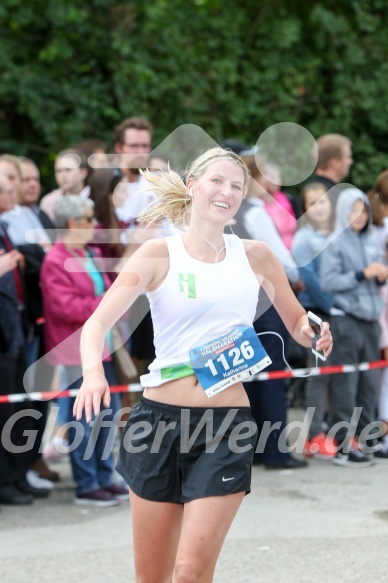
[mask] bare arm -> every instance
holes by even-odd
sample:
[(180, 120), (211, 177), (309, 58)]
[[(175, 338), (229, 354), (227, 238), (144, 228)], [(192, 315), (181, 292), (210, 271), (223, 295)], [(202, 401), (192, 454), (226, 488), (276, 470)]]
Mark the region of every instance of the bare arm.
[[(246, 241), (244, 242), (249, 262), (261, 285), (269, 297), (291, 336), (300, 344), (306, 347), (311, 347), (311, 339), (314, 335), (314, 332), (308, 323), (306, 312), (295, 296), (289, 284), (284, 270), (280, 262), (265, 244), (254, 241)], [(318, 350), (323, 350), (327, 356), (331, 351), (332, 341), (328, 323), (324, 323), (320, 340), (317, 343)]]
[(86, 419), (90, 421), (93, 409), (96, 415), (100, 412), (101, 398), (105, 406), (109, 406), (110, 399), (109, 388), (104, 375), (102, 357), (105, 336), (114, 324), (129, 308), (144, 289), (153, 289), (159, 285), (167, 273), (168, 269), (168, 254), (166, 242), (162, 240), (153, 240), (144, 244), (127, 262), (119, 275), (93, 314), (84, 325), (81, 336), (81, 357), (84, 379), (74, 405), (74, 414), (77, 419), (81, 418), (83, 409), (85, 409)]

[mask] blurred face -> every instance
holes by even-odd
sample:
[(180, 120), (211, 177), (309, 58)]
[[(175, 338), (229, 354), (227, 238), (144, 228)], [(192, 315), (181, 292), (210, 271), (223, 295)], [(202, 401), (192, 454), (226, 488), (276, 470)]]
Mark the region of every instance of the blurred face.
[(193, 191), (193, 216), (196, 215), (201, 219), (220, 224), (226, 224), (234, 215), (237, 211), (242, 201), (244, 185), (244, 172), (235, 162), (221, 160), (208, 166), (200, 178), (196, 180), (192, 179), (188, 180), (188, 187), (192, 187)]
[(55, 176), (59, 187), (62, 188), (65, 194), (78, 194), (82, 191), (87, 172), (85, 168), (77, 167), (73, 167), (72, 161), (70, 156), (65, 156), (63, 161), (62, 157), (57, 158), (55, 162)]
[(325, 190), (320, 188), (307, 191), (305, 195), (305, 206), (307, 215), (310, 221), (319, 228), (321, 226), (323, 227), (329, 224), (331, 213), (331, 205), (329, 197)]
[(94, 231), (96, 224), (96, 220), (94, 216), (93, 209), (87, 208), (81, 218), (73, 219), (69, 222), (69, 228), (72, 232), (72, 238), (76, 240), (80, 245), (85, 245), (93, 239)]
[(125, 130), (123, 142), (115, 144), (117, 153), (124, 155), (121, 160), (120, 167), (134, 174), (139, 174), (139, 169), (147, 166), (148, 155), (151, 151), (151, 136), (149, 131), (132, 128)]
[(351, 228), (355, 231), (359, 233), (364, 229), (368, 222), (368, 210), (366, 206), (362, 200), (357, 200), (354, 204), (351, 212), (349, 218)]
[(353, 162), (352, 155), (352, 149), (350, 144), (346, 144), (342, 149), (342, 157), (336, 160), (336, 169), (338, 180), (339, 182), (346, 178), (350, 172), (350, 168)]
[(14, 204), (13, 199), (13, 189), (10, 180), (4, 175), (0, 175), (0, 214), (13, 209)]
[(30, 206), (34, 204), (38, 201), (40, 195), (41, 189), (39, 170), (29, 163), (22, 162), (22, 180), (20, 194), (20, 203), (23, 205)]
[(19, 173), (16, 167), (11, 163), (7, 161), (0, 161), (0, 169), (1, 173), (5, 175), (8, 179), (10, 183), (14, 204), (16, 204), (18, 200), (21, 185), (21, 181)]

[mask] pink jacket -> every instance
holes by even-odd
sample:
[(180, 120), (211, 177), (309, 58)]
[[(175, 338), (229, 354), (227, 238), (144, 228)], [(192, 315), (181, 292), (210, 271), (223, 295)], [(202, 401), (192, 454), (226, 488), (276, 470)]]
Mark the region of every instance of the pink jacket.
[(291, 250), (292, 242), (297, 226), (297, 222), (291, 203), (287, 197), (283, 192), (279, 191), (273, 195), (274, 200), (271, 203), (265, 202), (265, 209), (271, 217), (284, 243), (288, 250)]
[[(46, 322), (44, 327), (45, 333), (45, 341), (46, 359), (50, 364), (55, 365), (61, 364), (75, 366), (81, 364), (79, 346), (82, 327), (98, 306), (103, 296), (95, 297), (93, 282), (87, 271), (75, 272), (67, 271), (65, 267), (65, 261), (69, 259), (74, 260), (74, 256), (70, 253), (62, 242), (57, 241), (48, 253), (44, 259), (40, 275), (40, 282), (43, 298), (43, 311)], [(109, 352), (105, 344), (103, 360), (110, 360)], [(111, 284), (108, 277), (103, 273), (106, 290)], [(99, 252), (95, 249), (94, 255), (99, 258)]]

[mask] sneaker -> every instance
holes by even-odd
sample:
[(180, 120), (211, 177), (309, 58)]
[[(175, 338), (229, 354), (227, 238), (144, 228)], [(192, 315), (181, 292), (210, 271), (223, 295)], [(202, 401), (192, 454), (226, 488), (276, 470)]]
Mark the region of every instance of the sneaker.
[(24, 493), (29, 494), (36, 498), (44, 498), (48, 496), (51, 492), (52, 488), (52, 483), (50, 488), (42, 488), (41, 486), (37, 487), (31, 485), (27, 480), (26, 476), (15, 484), (19, 490)]
[[(382, 443), (376, 439), (372, 441), (372, 446), (374, 450), (372, 454), (372, 455), (377, 462), (387, 462), (388, 460), (388, 444)], [(371, 447), (370, 444), (369, 447)]]
[(0, 486), (0, 503), (8, 505), (28, 505), (34, 503), (34, 495), (23, 492), (14, 485)]
[(274, 464), (265, 464), (265, 469), (270, 470), (277, 470), (296, 469), (305, 468), (308, 466), (308, 462), (305, 460), (298, 459), (294, 457), (290, 455), (284, 457), (284, 461), (279, 462)]
[(51, 481), (41, 478), (36, 471), (35, 471), (31, 469), (29, 470), (28, 470), (25, 477), (29, 485), (37, 489), (46, 489), (51, 490), (54, 488), (54, 484)]
[(316, 435), (310, 440), (307, 439), (304, 446), (304, 455), (307, 457), (312, 457), (318, 460), (330, 460), (334, 458), (336, 454), (337, 450), (334, 439), (328, 436), (324, 433)]
[(360, 444), (360, 448), (365, 454), (369, 454), (377, 461), (383, 462), (388, 461), (388, 445), (385, 444), (376, 439), (368, 440), (367, 444)]
[(383, 462), (387, 462), (388, 460), (388, 449), (384, 449), (384, 446), (382, 449), (378, 450), (373, 453), (373, 456), (376, 461)]
[(373, 456), (368, 456), (358, 449), (351, 445), (349, 453), (344, 453), (343, 450), (338, 451), (333, 459), (333, 463), (345, 467), (368, 467), (374, 464)]
[(115, 496), (120, 500), (125, 500), (129, 499), (129, 492), (128, 487), (124, 487), (119, 485), (115, 483), (113, 483), (109, 486), (102, 488), (106, 491)]
[(37, 473), (39, 477), (52, 482), (60, 482), (60, 474), (50, 469), (42, 458), (38, 458), (34, 460), (30, 468)]
[(120, 500), (115, 496), (109, 492), (101, 488), (80, 494), (76, 494), (74, 501), (76, 505), (90, 506), (101, 507), (107, 507), (116, 506), (120, 504)]

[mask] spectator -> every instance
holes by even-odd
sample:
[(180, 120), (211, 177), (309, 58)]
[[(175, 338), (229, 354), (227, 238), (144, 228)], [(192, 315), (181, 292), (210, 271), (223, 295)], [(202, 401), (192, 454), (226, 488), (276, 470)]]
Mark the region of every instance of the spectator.
[(321, 183), (326, 187), (334, 205), (341, 191), (341, 187), (336, 187), (339, 183), (343, 182), (349, 174), (350, 168), (353, 163), (352, 154), (352, 142), (346, 137), (339, 134), (325, 134), (318, 138), (316, 142), (318, 149), (318, 159), (315, 173), (309, 178), (308, 182)]
[[(296, 212), (296, 205), (292, 196), (280, 190), (282, 179), (279, 166), (268, 161), (265, 166), (266, 179), (265, 186), (267, 191), (270, 196), (265, 198), (265, 209), (272, 219), (282, 239), (284, 244), (289, 251), (291, 250), (292, 240), (297, 227)], [(261, 180), (264, 178), (261, 175)]]
[[(26, 369), (24, 324), (24, 303), (23, 276), (18, 264), (21, 256), (14, 248), (8, 234), (5, 223), (0, 218), (0, 248), (2, 253), (0, 257), (0, 361), (1, 395), (8, 395), (24, 392), (23, 377)], [(24, 403), (10, 403), (0, 405), (0, 492), (0, 503), (16, 505), (32, 504), (34, 497), (43, 497), (49, 495), (50, 489), (31, 486), (27, 480), (27, 476), (32, 460), (32, 449), (22, 452), (13, 451), (11, 445), (7, 447), (4, 427), (14, 414), (26, 412), (13, 425), (10, 435), (12, 444), (18, 446), (25, 445), (26, 432), (34, 429), (34, 419), (25, 411), (31, 407)], [(13, 184), (4, 174), (0, 174), (0, 215), (13, 207)]]
[(55, 240), (55, 226), (49, 217), (38, 205), (38, 203), (41, 193), (40, 173), (38, 168), (34, 161), (28, 158), (20, 157), (22, 175), (21, 186), (19, 192), (19, 204), (27, 207), (31, 209), (37, 217), (46, 230), (49, 237), (52, 242)]
[[(373, 216), (374, 230), (374, 240), (380, 252), (380, 261), (387, 265), (388, 263), (388, 248), (387, 244), (388, 236), (388, 170), (384, 170), (378, 176), (372, 189), (368, 191), (368, 198), (371, 204)], [(384, 423), (386, 431), (383, 437), (383, 451), (388, 452), (388, 368), (384, 368), (381, 372), (378, 409), (378, 417)], [(379, 321), (381, 327), (380, 344), (383, 359), (388, 360), (388, 286), (386, 285), (381, 288), (381, 294), (384, 304), (384, 308), (381, 314)]]
[(19, 158), (10, 154), (5, 154), (0, 157), (0, 172), (8, 177), (10, 181), (13, 201), (12, 209), (8, 210), (2, 219), (8, 221), (8, 231), (11, 239), (14, 245), (37, 244), (43, 248), (47, 248), (52, 244), (42, 224), (31, 209), (26, 206), (21, 206), (19, 203), (22, 187), (22, 167)]
[[(60, 237), (45, 258), (41, 272), (41, 283), (43, 294), (46, 323), (45, 333), (47, 350), (46, 359), (53, 365), (63, 365), (68, 388), (78, 388), (82, 380), (82, 374), (79, 350), (79, 338), (82, 326), (101, 301), (110, 284), (109, 278), (98, 270), (98, 250), (92, 252), (88, 245), (93, 236), (95, 221), (93, 213), (94, 202), (75, 195), (68, 195), (60, 198), (54, 205), (55, 221), (60, 232)], [(101, 416), (94, 420), (94, 430), (86, 421), (84, 417), (81, 421), (82, 427), (76, 428), (73, 423), (69, 426), (70, 458), (76, 489), (75, 504), (86, 505), (101, 507), (117, 505), (122, 497), (128, 497), (128, 492), (113, 482), (113, 461), (111, 449), (113, 444), (110, 440), (110, 428), (106, 426), (106, 422), (113, 422), (113, 412), (111, 408), (110, 412), (103, 411), (104, 427), (101, 423)], [(110, 385), (116, 384), (114, 369), (107, 345), (105, 344), (103, 365), (106, 376)], [(72, 421), (72, 410), (74, 399), (70, 398), (67, 401), (67, 422)], [(94, 446), (91, 455), (86, 453), (90, 439)], [(74, 270), (70, 266), (69, 260), (73, 260)]]
[(388, 169), (379, 174), (373, 187), (373, 188), (368, 191), (367, 195), (371, 206), (373, 223), (374, 227), (373, 232), (373, 239), (379, 250), (379, 261), (386, 264), (387, 263), (386, 252), (386, 239), (388, 236)]
[[(332, 304), (332, 296), (321, 289), (319, 265), (321, 253), (327, 244), (327, 239), (333, 228), (333, 220), (332, 205), (325, 186), (321, 183), (309, 183), (301, 192), (301, 204), (303, 215), (303, 225), (296, 233), (293, 241), (292, 252), (300, 274), (305, 287), (300, 293), (298, 299), (304, 308), (311, 311), (323, 320), (328, 321)], [(330, 376), (326, 375), (314, 375), (307, 378), (307, 407), (313, 411), (308, 434), (304, 448), (305, 456), (323, 460), (329, 460), (333, 458), (336, 452), (334, 440), (326, 435), (324, 425), (324, 420)]]
[[(336, 309), (331, 318), (331, 325), (334, 349), (329, 361), (329, 365), (344, 365), (378, 360), (380, 328), (378, 320), (383, 308), (383, 302), (379, 294), (379, 287), (387, 282), (388, 272), (387, 267), (376, 261), (377, 249), (370, 241), (371, 212), (369, 203), (365, 194), (356, 188), (348, 188), (341, 193), (337, 203), (335, 229), (330, 239), (330, 245), (323, 251), (321, 262), (321, 284), (323, 289), (333, 295), (333, 305)], [(375, 419), (377, 406), (378, 380), (378, 370), (370, 370), (340, 374), (334, 374), (331, 381), (330, 400), (330, 424), (332, 431), (336, 430), (336, 439), (339, 445), (334, 461), (337, 465), (365, 467), (373, 463), (373, 459), (361, 450), (374, 443), (369, 435), (362, 434)], [(346, 423), (350, 423), (356, 407), (361, 407), (361, 414), (356, 427), (350, 429), (359, 439), (359, 444), (349, 438)], [(388, 454), (379, 450), (373, 453), (376, 458), (388, 458)]]
[[(298, 287), (300, 283), (300, 278), (298, 270), (291, 254), (285, 246), (278, 231), (277, 230), (272, 219), (265, 210), (265, 201), (270, 197), (266, 188), (268, 181), (261, 173), (253, 156), (243, 157), (251, 174), (251, 180), (246, 199), (243, 200), (239, 210), (235, 217), (237, 225), (231, 225), (232, 230), (242, 238), (251, 238), (265, 242), (275, 254), (281, 262), (285, 270), (289, 280), (294, 287)], [(265, 164), (264, 158), (260, 166)]]
[[(151, 151), (152, 143), (152, 126), (145, 118), (132, 117), (124, 120), (115, 128), (115, 152), (120, 155), (120, 169), (123, 174), (123, 182), (127, 182), (127, 195), (123, 205), (116, 208), (116, 214), (119, 220), (130, 223), (131, 228), (128, 232), (128, 245), (126, 255), (128, 256), (132, 253), (148, 238), (153, 236), (152, 231), (145, 231), (144, 226), (138, 224), (137, 219), (147, 206), (157, 199), (156, 195), (148, 189), (149, 185), (140, 173), (140, 168), (148, 166), (148, 157)], [(155, 352), (153, 338), (153, 327), (149, 307), (149, 303), (146, 295), (141, 295), (136, 301), (131, 310), (130, 326), (132, 331), (131, 350), (132, 355), (136, 361), (142, 360), (146, 367), (155, 358)]]
[(121, 181), (121, 177), (114, 170), (108, 169), (98, 169), (93, 174), (90, 181), (90, 197), (94, 204), (94, 210), (97, 223), (92, 243), (93, 247), (98, 247), (103, 258), (104, 258), (108, 276), (112, 281), (118, 276), (114, 270), (114, 266), (124, 253), (125, 247), (122, 242), (122, 235), (128, 225), (118, 219), (115, 212), (114, 197), (114, 193), (117, 187), (122, 188), (126, 187)]
[[(8, 232), (13, 243), (21, 254), (25, 292), (26, 320), (28, 327), (26, 334), (25, 352), (27, 368), (26, 387), (27, 391), (46, 391), (50, 389), (54, 371), (42, 358), (44, 354), (43, 331), (44, 324), (41, 291), (39, 284), (39, 275), (43, 259), (46, 252), (51, 246), (51, 242), (46, 230), (38, 217), (29, 205), (14, 204), (12, 209), (3, 213), (2, 218), (6, 224)], [(40, 482), (39, 477), (44, 480), (59, 481), (59, 474), (51, 471), (42, 460), (39, 452), (47, 420), (48, 406), (48, 401), (32, 401), (31, 405), (40, 415), (36, 422), (37, 434), (34, 445), (34, 456), (31, 469), (27, 476), (32, 485), (48, 487), (52, 487), (52, 483)], [(8, 164), (12, 164), (19, 180), (13, 180), (14, 189), (13, 198), (19, 200), (23, 197), (23, 170), (19, 158), (8, 156)], [(35, 187), (35, 195), (38, 193)]]
[(58, 153), (55, 162), (55, 177), (59, 188), (44, 196), (39, 204), (41, 208), (54, 222), (54, 213), (53, 208), (56, 201), (64, 195), (73, 194), (79, 195), (84, 198), (89, 197), (90, 188), (86, 184), (89, 172), (89, 168), (85, 157), (82, 152), (75, 149), (67, 149)]
[(116, 212), (119, 219), (127, 222), (132, 221), (138, 217), (147, 205), (157, 198), (151, 191), (143, 192), (141, 191), (148, 186), (144, 178), (140, 174), (140, 168), (148, 166), (148, 156), (151, 151), (152, 128), (149, 122), (143, 118), (133, 117), (126, 119), (115, 128), (115, 152), (120, 155), (119, 164), (120, 169), (123, 174), (123, 181), (127, 183), (128, 194), (122, 207), (116, 208)]
[[(286, 425), (287, 407), (285, 382), (282, 378), (277, 380), (244, 382), (244, 386), (249, 398), (253, 417), (258, 427), (258, 438), (262, 432), (266, 422), (276, 426), (268, 437), (260, 452), (256, 451), (254, 457), (254, 463), (263, 463), (267, 469), (285, 469), (306, 467), (307, 463), (303, 460), (299, 460), (280, 448), (279, 439)], [(298, 270), (292, 256), (285, 246), (271, 218), (265, 210), (264, 199), (269, 196), (264, 184), (266, 179), (262, 178), (254, 157), (243, 157), (252, 176), (247, 195), (247, 199), (242, 201), (241, 205), (234, 218), (236, 223), (232, 225), (233, 232), (240, 237), (246, 239), (254, 239), (264, 241), (281, 262), (289, 279), (295, 287), (299, 287), (300, 278)], [(267, 294), (260, 288), (259, 302), (260, 312), (256, 314), (254, 328), (257, 333), (274, 332), (278, 333), (282, 338), (286, 348), (288, 341), (288, 333), (284, 325)], [(260, 339), (272, 362), (267, 371), (284, 369), (283, 353), (280, 338), (265, 334)]]

